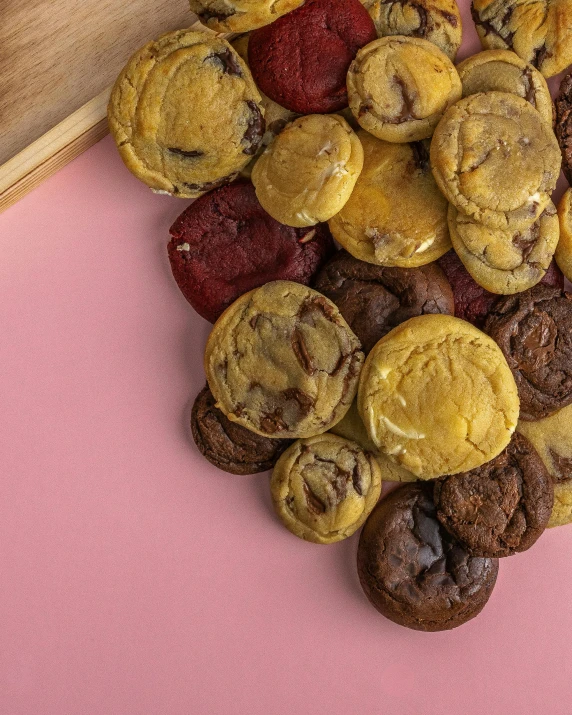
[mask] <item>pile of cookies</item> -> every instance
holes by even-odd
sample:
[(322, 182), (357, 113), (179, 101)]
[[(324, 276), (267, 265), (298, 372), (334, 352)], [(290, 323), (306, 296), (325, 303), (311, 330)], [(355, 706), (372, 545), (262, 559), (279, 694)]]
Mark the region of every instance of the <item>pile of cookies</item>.
[[(556, 209), (551, 199), (562, 165), (572, 181), (572, 74), (563, 81), (555, 110), (545, 79), (572, 63), (572, 0), (546, 4), (545, 22), (537, 23), (537, 5), (515, 0), (473, 0), (473, 14), (485, 51), (454, 66), (463, 28), (455, 0), (191, 0), (191, 7), (212, 31), (245, 33), (231, 41), (209, 31), (178, 30), (147, 44), (130, 59), (114, 86), (109, 106), (109, 125), (126, 166), (155, 192), (196, 199), (172, 225), (168, 253), (174, 278), (190, 305), (213, 326), (203, 358), (207, 384), (194, 401), (191, 426), (196, 447), (218, 468), (237, 475), (272, 470), (270, 491), (278, 518), (296, 536), (322, 545), (345, 539), (362, 527), (356, 563), (362, 587), (375, 608), (393, 621), (417, 630), (436, 631), (458, 627), (481, 612), (493, 589), (500, 559), (531, 548), (546, 527), (572, 522), (572, 294), (564, 292), (564, 275), (572, 280), (572, 188)], [(404, 483), (380, 501), (383, 481)]]

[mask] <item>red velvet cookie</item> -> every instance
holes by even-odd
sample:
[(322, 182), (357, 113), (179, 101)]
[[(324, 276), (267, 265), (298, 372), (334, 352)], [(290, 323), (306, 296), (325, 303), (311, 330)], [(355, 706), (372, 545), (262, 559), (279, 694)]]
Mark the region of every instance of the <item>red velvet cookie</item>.
[(306, 0), (305, 4), (274, 22), (251, 33), (248, 50), (249, 64), (256, 83), (265, 94), (280, 105), (300, 114), (337, 112), (348, 105), (346, 77), (349, 66), (360, 48), (377, 38), (375, 26), (369, 14), (359, 0)]
[(200, 315), (211, 322), (215, 322), (222, 312), (241, 295), (270, 281), (287, 280), (308, 284), (315, 273), (334, 252), (333, 240), (326, 223), (304, 228), (293, 228), (280, 224), (268, 215), (257, 201), (253, 184), (244, 182), (239, 182), (215, 190), (199, 198), (181, 214), (170, 229), (171, 239), (168, 250), (173, 276), (186, 299)]

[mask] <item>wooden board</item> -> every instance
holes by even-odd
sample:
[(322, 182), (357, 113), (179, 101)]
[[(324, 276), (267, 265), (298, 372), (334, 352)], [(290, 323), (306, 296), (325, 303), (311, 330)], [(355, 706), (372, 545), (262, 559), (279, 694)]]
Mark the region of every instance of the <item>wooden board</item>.
[(189, 11), (187, 0), (39, 0), (31, 4), (17, 0), (0, 0), (0, 211), (17, 200), (40, 182), (104, 136), (107, 131), (105, 113), (110, 86), (127, 59), (140, 45), (166, 31), (195, 24), (198, 18)]

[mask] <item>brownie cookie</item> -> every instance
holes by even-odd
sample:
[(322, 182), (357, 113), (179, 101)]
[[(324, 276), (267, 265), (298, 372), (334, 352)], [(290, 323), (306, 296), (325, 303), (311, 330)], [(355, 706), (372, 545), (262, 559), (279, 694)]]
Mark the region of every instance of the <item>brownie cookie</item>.
[(523, 291), (536, 285), (545, 274), (553, 258), (559, 238), (559, 223), (555, 205), (550, 201), (546, 208), (537, 221), (527, 228), (516, 231), (492, 229), (459, 212), (451, 203), (448, 216), (451, 241), (456, 252), (475, 281), (493, 293), (507, 295)]
[(355, 396), (364, 356), (359, 342), (333, 303), (315, 291), (296, 283), (276, 280), (242, 296), (229, 307), (217, 321), (208, 339), (205, 354), (205, 374), (218, 406), (232, 420), (263, 436), (293, 438), (309, 437), (325, 432), (343, 417)]
[(214, 398), (207, 384), (198, 395), (193, 406), (191, 418), (192, 436), (199, 450), (207, 460), (223, 471), (240, 475), (248, 475), (266, 471), (272, 468), (284, 450), (291, 444), (291, 440), (271, 439), (259, 435), (231, 421), (216, 407)]
[(350, 536), (361, 527), (379, 499), (382, 481), (380, 469), (375, 459), (354, 442), (327, 433), (307, 439), (298, 440), (284, 452), (274, 468), (271, 480), (271, 494), (275, 510), (281, 521), (294, 535), (311, 542), (322, 544), (334, 543)]
[(189, 0), (190, 8), (206, 26), (219, 33), (229, 33), (246, 32), (270, 24), (283, 15), (290, 12), (302, 4), (305, 0)]
[(379, 37), (400, 35), (420, 38), (430, 41), (442, 50), (453, 62), (462, 40), (462, 24), (459, 9), (455, 0), (361, 0), (363, 5), (367, 8), (375, 24)]
[(350, 197), (363, 165), (363, 149), (358, 137), (344, 119), (338, 115), (310, 115), (296, 119), (285, 128), (260, 157), (252, 171), (252, 180), (260, 203), (268, 213), (283, 224), (296, 227), (312, 226), (322, 221), (326, 221), (339, 212)]
[(483, 92), (496, 91), (511, 93), (523, 98), (539, 111), (544, 120), (552, 126), (554, 119), (554, 107), (549, 89), (546, 80), (538, 70), (511, 51), (505, 50), (491, 50), (482, 52), (466, 59), (457, 66), (457, 70), (461, 79), (464, 97)]
[(547, 468), (552, 478), (554, 485), (554, 506), (548, 527), (560, 526), (572, 522), (572, 404), (549, 417), (533, 422), (520, 420), (516, 429), (533, 444)]
[(492, 339), (463, 320), (446, 315), (425, 315), (413, 318), (394, 329), (378, 342), (367, 358), (361, 375), (358, 393), (358, 409), (370, 437), (379, 450), (423, 480), (476, 468), (497, 456), (506, 447), (517, 424), (519, 409), (517, 387), (502, 352)]
[(351, 196), (340, 212), (328, 222), (334, 237), (355, 258), (374, 264), (412, 268), (430, 263), (445, 253), (451, 246), (447, 221), (447, 202), (439, 190), (431, 173), (427, 143), (401, 144), (384, 142), (363, 131), (358, 134), (364, 150), (364, 166)]
[(546, 527), (552, 511), (554, 499), (554, 491), (551, 478), (542, 460), (530, 442), (517, 431), (506, 449), (496, 458), (476, 469), (436, 480), (433, 496), (437, 511), (437, 517), (450, 534), (461, 543), (472, 556), (491, 557), (504, 557), (527, 550), (535, 543)]
[(181, 214), (170, 229), (171, 239), (168, 245), (169, 258), (174, 278), (186, 299), (203, 318), (214, 323), (224, 310), (242, 294), (267, 282), (281, 279), (307, 284), (318, 269), (334, 252), (334, 244), (326, 223), (307, 229), (296, 229), (282, 225), (269, 216), (259, 204), (252, 183), (238, 182), (229, 186), (221, 187), (198, 199)]
[(430, 313), (454, 314), (454, 301), (451, 288), (442, 270), (435, 264), (410, 269), (379, 266), (360, 261), (343, 250), (336, 253), (315, 277), (313, 287), (337, 305), (342, 315), (361, 342), (365, 352), (369, 352), (379, 340), (393, 328), (414, 316)]
[(502, 92), (485, 92), (466, 97), (448, 110), (437, 127), (431, 143), (431, 164), (437, 184), (448, 200), (460, 211), (491, 228), (507, 230), (517, 230), (525, 228), (535, 221), (546, 207), (558, 178), (561, 160), (557, 142), (551, 128), (529, 102), (518, 96)]
[(496, 302), (485, 324), (485, 330), (496, 342), (502, 351), (515, 378), (521, 403), (521, 419), (534, 420), (546, 417), (572, 402), (572, 294), (544, 286), (536, 286), (520, 294), (500, 299)]
[(563, 196), (558, 207), (558, 214), (560, 225), (560, 239), (556, 251), (555, 257), (558, 265), (570, 282), (572, 279), (572, 189), (568, 189)]
[(327, 113), (342, 109), (348, 105), (346, 82), (347, 71), (359, 48), (374, 40), (377, 35), (373, 22), (359, 0), (307, 0), (300, 8), (269, 25), (252, 33), (248, 49), (250, 65), (256, 83), (265, 94), (280, 105), (300, 114)]
[(563, 162), (563, 170), (569, 183), (572, 184), (572, 72), (564, 77), (561, 83), (559, 91), (555, 101), (556, 113), (556, 125), (555, 129), (557, 138), (561, 149)]
[(264, 133), (264, 119), (260, 96), (247, 66), (225, 40), (200, 32), (178, 30), (164, 35), (140, 49), (133, 55), (119, 76), (112, 90), (108, 110), (109, 126), (123, 160), (129, 170), (152, 189), (185, 198), (197, 197), (209, 190), (234, 179), (256, 152)]
[(471, 556), (438, 522), (432, 496), (432, 485), (415, 483), (401, 486), (382, 499), (367, 520), (360, 537), (357, 558), (358, 573), (363, 590), (372, 604), (380, 613), (396, 623), (416, 630), (427, 631), (449, 630), (465, 623), (480, 613), (491, 595), (498, 573), (498, 560)]
[(572, 61), (572, 0), (476, 0), (472, 2), (472, 16), (483, 47), (487, 49), (511, 49), (524, 60), (538, 68), (545, 77), (550, 77), (564, 70)]
[(380, 139), (392, 142), (412, 142), (430, 137), (446, 109), (462, 97), (462, 89), (460, 79), (452, 62), (442, 51), (430, 42), (421, 39), (402, 37), (384, 37), (367, 45), (358, 52), (348, 71), (347, 84), (350, 108), (360, 125), (367, 131)]

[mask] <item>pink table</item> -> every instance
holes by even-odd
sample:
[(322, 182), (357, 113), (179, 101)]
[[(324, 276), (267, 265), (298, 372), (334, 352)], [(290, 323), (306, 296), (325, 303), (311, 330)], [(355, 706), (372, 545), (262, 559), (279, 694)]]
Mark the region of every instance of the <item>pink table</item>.
[[(417, 634), (390, 623), (369, 606), (359, 587), (354, 565), (357, 537), (326, 548), (297, 540), (279, 524), (271, 509), (267, 474), (238, 478), (216, 470), (200, 457), (188, 435), (189, 406), (204, 382), (200, 356), (210, 326), (192, 313), (171, 278), (165, 249), (169, 225), (187, 202), (153, 195), (126, 172), (110, 140), (106, 139), (0, 217), (0, 365), (1, 429), (0, 450), (0, 711), (4, 715), (339, 715), (366, 713), (394, 715), (570, 714), (572, 693), (572, 569), (572, 526), (547, 531), (531, 552), (503, 560), (493, 597), (481, 616), (453, 633)], [(465, 54), (478, 46), (471, 22), (467, 20)]]

